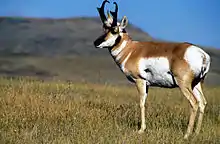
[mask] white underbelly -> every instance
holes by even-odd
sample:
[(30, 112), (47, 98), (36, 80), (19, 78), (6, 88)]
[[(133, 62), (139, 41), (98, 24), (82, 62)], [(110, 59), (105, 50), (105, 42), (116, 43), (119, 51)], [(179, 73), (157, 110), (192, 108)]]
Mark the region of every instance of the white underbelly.
[(167, 58), (163, 57), (160, 57), (156, 58), (144, 58), (139, 61), (139, 66), (140, 76), (145, 79), (150, 86), (168, 87), (172, 88), (173, 87), (177, 87), (176, 82), (173, 76), (171, 70), (170, 72), (169, 62)]
[(174, 78), (171, 72), (160, 72), (158, 73), (152, 70), (153, 71), (149, 70), (149, 72), (146, 72), (145, 76), (146, 82), (147, 80), (148, 85), (152, 86), (167, 87), (171, 87), (169, 88), (175, 87), (177, 86)]

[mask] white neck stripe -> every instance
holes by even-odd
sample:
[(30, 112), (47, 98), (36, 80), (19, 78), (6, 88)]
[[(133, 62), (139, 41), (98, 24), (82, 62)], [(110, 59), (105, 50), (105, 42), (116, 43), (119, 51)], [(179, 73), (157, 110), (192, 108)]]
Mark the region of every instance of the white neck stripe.
[(121, 45), (117, 48), (115, 50), (111, 51), (111, 53), (113, 56), (117, 56), (124, 48), (126, 46), (127, 42), (128, 41), (124, 40)]

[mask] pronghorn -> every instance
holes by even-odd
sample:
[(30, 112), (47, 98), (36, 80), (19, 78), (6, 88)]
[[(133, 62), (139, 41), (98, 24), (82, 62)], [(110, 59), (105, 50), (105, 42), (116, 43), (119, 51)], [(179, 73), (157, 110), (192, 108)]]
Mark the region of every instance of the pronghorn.
[(128, 19), (125, 15), (121, 22), (117, 22), (117, 18), (118, 6), (116, 2), (114, 2), (115, 8), (115, 12), (107, 11), (107, 18), (104, 11), (105, 4), (110, 1), (104, 0), (100, 8), (97, 8), (102, 22), (103, 24), (104, 34), (94, 41), (95, 48), (108, 48), (109, 51), (114, 60), (121, 70), (131, 82), (135, 83), (140, 96), (141, 122), (141, 127), (138, 133), (143, 133), (146, 128), (145, 119), (145, 101), (148, 94), (148, 88), (151, 86), (169, 88), (175, 88), (179, 86), (180, 90), (189, 102), (191, 106), (191, 113), (188, 126), (184, 138), (187, 139), (193, 130), (195, 120), (198, 108), (199, 110), (199, 114), (198, 121), (195, 133), (198, 134), (201, 128), (202, 121), (205, 107), (207, 103), (202, 91), (202, 84), (207, 73), (208, 73), (210, 65), (210, 57), (207, 53), (197, 46), (189, 43), (180, 43), (158, 42), (147, 42), (133, 41), (129, 36), (125, 29), (128, 23)]

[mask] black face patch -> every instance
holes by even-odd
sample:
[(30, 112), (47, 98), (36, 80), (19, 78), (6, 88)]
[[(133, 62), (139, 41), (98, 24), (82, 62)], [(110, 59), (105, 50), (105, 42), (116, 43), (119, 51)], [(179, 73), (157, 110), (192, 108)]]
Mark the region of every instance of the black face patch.
[(112, 34), (115, 38), (115, 36), (117, 37), (115, 41), (113, 46), (105, 47), (106, 48), (110, 48), (115, 46), (120, 42), (121, 38), (121, 36), (119, 34), (119, 27), (104, 27), (105, 25), (103, 26), (104, 32), (105, 33), (94, 41), (94, 46), (97, 47), (102, 43), (106, 41), (112, 37)]
[(99, 46), (102, 42), (104, 42), (107, 35), (107, 33), (101, 36), (97, 39), (94, 41), (94, 45), (95, 47)]

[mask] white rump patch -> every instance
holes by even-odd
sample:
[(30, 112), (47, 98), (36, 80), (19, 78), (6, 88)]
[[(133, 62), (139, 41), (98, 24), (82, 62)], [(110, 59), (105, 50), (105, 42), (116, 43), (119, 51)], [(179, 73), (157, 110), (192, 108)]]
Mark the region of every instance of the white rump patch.
[[(188, 47), (185, 53), (184, 58), (187, 61), (195, 75), (196, 76), (200, 75), (203, 65), (204, 67), (203, 61), (204, 57), (206, 58), (206, 62), (204, 62), (208, 65), (210, 62), (210, 60), (209, 55), (200, 48), (196, 46), (195, 46), (191, 45), (193, 46)], [(206, 68), (206, 65), (205, 66)]]
[(176, 82), (173, 76), (172, 75), (169, 65), (169, 60), (165, 57), (156, 57), (152, 58), (144, 58), (140, 59), (139, 64), (139, 69), (141, 77), (145, 78), (149, 85), (155, 86), (168, 87), (174, 87), (176, 86)]

